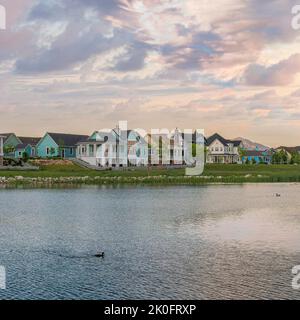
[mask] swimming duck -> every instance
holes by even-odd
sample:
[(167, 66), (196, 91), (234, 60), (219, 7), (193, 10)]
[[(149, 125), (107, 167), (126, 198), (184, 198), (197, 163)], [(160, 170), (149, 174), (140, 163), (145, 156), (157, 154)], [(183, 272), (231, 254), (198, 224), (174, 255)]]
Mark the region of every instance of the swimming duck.
[(100, 252), (100, 253), (95, 254), (95, 257), (102, 258), (104, 258), (104, 252)]

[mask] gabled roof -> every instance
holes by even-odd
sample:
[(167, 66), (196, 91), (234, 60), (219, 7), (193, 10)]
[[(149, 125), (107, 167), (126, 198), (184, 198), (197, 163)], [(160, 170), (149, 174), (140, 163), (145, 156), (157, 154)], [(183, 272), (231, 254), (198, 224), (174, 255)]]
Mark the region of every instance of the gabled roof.
[[(123, 137), (129, 138), (129, 135), (134, 131), (139, 139), (139, 142), (146, 144), (146, 142), (144, 138), (136, 131), (135, 130), (131, 130), (123, 131), (119, 133), (114, 129), (110, 131), (97, 131), (93, 132), (93, 134), (86, 139), (78, 141), (77, 144), (84, 143), (95, 142), (104, 143), (108, 141), (122, 141)], [(96, 133), (97, 135), (97, 140), (95, 139), (90, 138), (95, 135)], [(123, 139), (125, 142), (126, 140), (127, 139)]]
[(281, 146), (276, 149), (277, 150), (283, 150), (289, 153), (289, 154), (296, 153), (300, 153), (300, 146), (293, 147), (289, 147)]
[(36, 146), (41, 139), (42, 138), (37, 137), (39, 138), (33, 137), (18, 137), (22, 142), (22, 144), (30, 145), (29, 144), (32, 146)]
[(69, 147), (76, 146), (76, 144), (80, 141), (84, 141), (88, 139), (90, 137), (86, 135), (67, 134), (61, 133), (47, 133), (55, 142), (58, 146), (65, 146)]
[(15, 133), (0, 133), (0, 136), (6, 137), (4, 139), (4, 144), (12, 134), (13, 135), (18, 139), (18, 138)]
[(268, 156), (272, 156), (272, 152), (269, 150), (262, 151), (256, 150), (248, 150), (246, 151), (245, 152), (245, 156), (250, 156), (254, 157), (258, 156), (259, 157)]
[(23, 150), (29, 145), (31, 144), (25, 143), (21, 144), (18, 144), (15, 148), (16, 151), (21, 150)]
[(229, 140), (224, 138), (220, 135), (217, 133), (215, 133), (215, 134), (206, 139), (208, 145), (212, 144), (215, 140), (219, 140), (224, 146), (228, 146), (228, 144), (233, 144), (235, 146), (240, 146), (242, 142), (243, 141), (237, 140)]

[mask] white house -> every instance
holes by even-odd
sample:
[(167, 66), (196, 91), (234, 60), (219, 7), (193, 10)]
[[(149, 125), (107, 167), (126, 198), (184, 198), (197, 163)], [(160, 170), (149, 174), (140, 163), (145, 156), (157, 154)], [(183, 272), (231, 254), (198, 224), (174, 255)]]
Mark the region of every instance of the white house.
[(106, 168), (113, 167), (142, 166), (146, 166), (148, 162), (148, 146), (145, 140), (136, 131), (132, 130), (121, 131), (118, 127), (114, 129), (106, 132), (104, 131), (95, 131), (86, 141), (82, 141), (77, 144), (77, 158), (94, 166)]
[(4, 139), (7, 137), (3, 136), (0, 136), (0, 166), (3, 166), (3, 162), (4, 152), (3, 148), (4, 146)]
[(240, 156), (239, 149), (243, 147), (241, 141), (235, 140), (228, 140), (216, 133), (207, 139), (207, 155), (206, 159), (207, 163), (240, 163), (241, 161)]
[(165, 132), (159, 133), (154, 133), (148, 134), (146, 140), (148, 140), (149, 148), (149, 163), (152, 165), (190, 165), (194, 164), (194, 161), (192, 153), (193, 149), (192, 145), (195, 144), (199, 146), (204, 146), (204, 136), (196, 133), (182, 133), (180, 130), (176, 129), (170, 134)]

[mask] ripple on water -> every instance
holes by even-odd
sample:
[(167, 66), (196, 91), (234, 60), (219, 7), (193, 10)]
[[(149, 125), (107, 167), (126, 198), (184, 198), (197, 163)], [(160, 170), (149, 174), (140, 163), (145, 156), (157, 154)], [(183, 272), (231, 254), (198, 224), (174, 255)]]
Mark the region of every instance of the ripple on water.
[[(70, 190), (0, 190), (0, 235), (1, 240), (0, 263), (7, 268), (7, 290), (0, 291), (0, 298), (27, 299), (217, 299), (300, 299), (300, 293), (291, 289), (291, 268), (300, 263), (300, 250), (298, 246), (300, 239), (299, 185), (249, 185), (237, 186), (110, 188), (94, 188)], [(103, 260), (92, 256), (99, 251), (105, 251), (106, 255)], [(280, 199), (273, 196), (276, 192), (281, 193)]]

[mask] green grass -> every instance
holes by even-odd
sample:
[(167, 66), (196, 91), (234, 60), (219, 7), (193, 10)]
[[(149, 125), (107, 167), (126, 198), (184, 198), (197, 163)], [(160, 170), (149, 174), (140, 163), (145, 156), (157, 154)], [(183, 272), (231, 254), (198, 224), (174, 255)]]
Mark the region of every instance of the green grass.
[[(39, 177), (44, 178), (73, 177), (89, 177), (93, 180), (95, 177), (106, 178), (120, 177), (120, 181), (131, 182), (130, 177), (135, 184), (135, 178), (140, 177), (145, 177), (145, 183), (151, 183), (155, 179), (150, 177), (156, 177), (155, 182), (178, 184), (183, 183), (187, 183), (191, 184), (220, 182), (229, 183), (258, 182), (300, 182), (300, 166), (290, 165), (221, 165), (223, 164), (206, 165), (203, 176), (210, 176), (207, 179), (195, 178), (186, 179), (184, 169), (161, 169), (157, 168), (147, 169), (141, 169), (129, 171), (96, 171), (85, 169), (73, 164), (67, 165), (54, 165), (42, 166), (39, 171), (0, 171), (0, 176), (9, 177), (21, 176), (31, 178), (35, 178)], [(103, 179), (98, 179), (100, 184)]]

